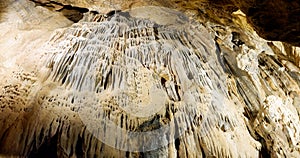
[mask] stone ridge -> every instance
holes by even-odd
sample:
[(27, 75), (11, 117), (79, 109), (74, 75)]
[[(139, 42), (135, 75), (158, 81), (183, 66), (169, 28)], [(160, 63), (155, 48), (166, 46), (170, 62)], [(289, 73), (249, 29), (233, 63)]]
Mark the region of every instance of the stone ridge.
[[(99, 109), (87, 115), (82, 112), (83, 122), (87, 123), (88, 128), (95, 125), (89, 123), (95, 118), (107, 117), (118, 126), (126, 130), (139, 131), (151, 131), (167, 125), (171, 121), (175, 121), (181, 129), (181, 125), (176, 121), (185, 120), (185, 124), (199, 137), (209, 137), (215, 134), (208, 132), (213, 130), (220, 131), (233, 131), (237, 127), (241, 133), (231, 133), (237, 137), (248, 134), (246, 128), (242, 124), (242, 120), (237, 120), (231, 113), (224, 113), (224, 101), (233, 105), (226, 94), (226, 75), (221, 66), (217, 61), (216, 48), (212, 37), (203, 26), (187, 22), (184, 26), (177, 24), (178, 26), (159, 25), (152, 21), (131, 17), (127, 12), (120, 12), (108, 17), (96, 15), (92, 18), (85, 18), (80, 22), (67, 29), (54, 35), (50, 42), (54, 51), (46, 54), (53, 54), (47, 63), (50, 70), (49, 80), (59, 83), (60, 86), (73, 91), (72, 100), (73, 106), (82, 106), (74, 108), (85, 111), (89, 109)], [(236, 153), (229, 148), (216, 153), (223, 155), (250, 155), (250, 153)], [(146, 123), (153, 119), (157, 121), (158, 125)], [(106, 135), (110, 135), (110, 131), (106, 131), (99, 126)], [(108, 144), (118, 149), (119, 144)], [(248, 141), (255, 141), (248, 135)], [(148, 149), (156, 149), (156, 146), (152, 146)], [(213, 143), (209, 138), (207, 144)], [(134, 152), (139, 149), (132, 147)], [(167, 138), (168, 136), (161, 135), (160, 137)], [(216, 148), (214, 143), (210, 148)], [(178, 113), (184, 114), (177, 117)], [(50, 93), (56, 93), (54, 89)], [(87, 97), (79, 97), (84, 94)], [(125, 117), (129, 120), (121, 120)], [(142, 139), (136, 141), (142, 143)], [(252, 145), (253, 152), (256, 150)], [(131, 150), (127, 147), (123, 149)], [(62, 94), (61, 90), (57, 93)], [(127, 122), (136, 122), (131, 124)], [(88, 19), (93, 21), (86, 21)], [(62, 105), (71, 106), (66, 104)]]

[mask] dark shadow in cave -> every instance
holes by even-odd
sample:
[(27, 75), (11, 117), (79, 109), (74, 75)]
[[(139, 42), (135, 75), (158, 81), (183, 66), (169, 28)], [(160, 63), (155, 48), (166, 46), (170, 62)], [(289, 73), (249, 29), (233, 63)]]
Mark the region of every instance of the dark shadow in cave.
[(58, 138), (58, 134), (56, 133), (53, 137), (47, 140), (39, 147), (35, 150), (30, 153), (29, 158), (58, 158), (57, 151)]

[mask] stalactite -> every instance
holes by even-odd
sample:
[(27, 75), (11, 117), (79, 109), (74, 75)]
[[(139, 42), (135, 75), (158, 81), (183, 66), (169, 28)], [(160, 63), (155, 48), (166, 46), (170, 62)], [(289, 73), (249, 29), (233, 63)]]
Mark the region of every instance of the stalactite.
[[(96, 11), (86, 11), (79, 22), (73, 23), (66, 19), (60, 19), (63, 23), (58, 23), (43, 30), (37, 26), (25, 25), (30, 28), (52, 36), (40, 38), (41, 47), (26, 46), (16, 42), (24, 50), (17, 50), (21, 55), (11, 55), (18, 68), (10, 66), (14, 63), (6, 62), (0, 64), (0, 72), (4, 77), (0, 84), (0, 156), (5, 155), (41, 157), (48, 155), (60, 157), (228, 157), (257, 157), (265, 155), (274, 156), (299, 157), (299, 106), (300, 101), (299, 78), (299, 48), (285, 43), (263, 40), (242, 21), (246, 18), (241, 14), (235, 15), (234, 21), (226, 26), (202, 15), (194, 19), (178, 11), (169, 8), (148, 6), (127, 10), (116, 10), (103, 13)], [(29, 16), (22, 12), (19, 19), (30, 20), (51, 13), (24, 1), (11, 1), (10, 3), (23, 8), (28, 8), (33, 14)], [(27, 55), (32, 55), (31, 64), (20, 62)], [(20, 32), (20, 36), (32, 37), (35, 32), (26, 33), (26, 29)], [(25, 29), (23, 22), (17, 28)], [(43, 23), (50, 25), (48, 20)], [(201, 22), (201, 18), (208, 18)]]

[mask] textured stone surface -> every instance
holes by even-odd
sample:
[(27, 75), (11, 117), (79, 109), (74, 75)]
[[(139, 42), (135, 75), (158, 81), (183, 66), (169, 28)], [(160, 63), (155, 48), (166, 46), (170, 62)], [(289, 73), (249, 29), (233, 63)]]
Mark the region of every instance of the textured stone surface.
[[(245, 14), (225, 1), (212, 4), (208, 1), (187, 3), (183, 1), (171, 5), (185, 13), (162, 7), (147, 6), (139, 8), (130, 7), (154, 4), (168, 6), (164, 1), (145, 1), (120, 3), (122, 11), (111, 11), (110, 5), (118, 3), (113, 2), (99, 8), (100, 1), (91, 2), (85, 1), (59, 1), (45, 5), (47, 1), (32, 2), (21, 0), (1, 3), (1, 15), (0, 71), (2, 78), (0, 96), (0, 155), (7, 156), (68, 157), (261, 157), (299, 157), (299, 113), (300, 107), (299, 48), (285, 43), (265, 40), (259, 37), (246, 19)], [(227, 3), (225, 12), (216, 9)], [(232, 15), (228, 10), (235, 11)]]
[(173, 0), (169, 1), (155, 0), (145, 0), (141, 1), (133, 0), (112, 0), (108, 1), (104, 0), (91, 1), (83, 0), (79, 1), (63, 0), (53, 0), (50, 4), (48, 0), (32, 0), (45, 5), (49, 5), (55, 8), (62, 5), (68, 5), (81, 7), (99, 11), (103, 13), (106, 13), (112, 10), (122, 10), (140, 6), (151, 5), (174, 8), (196, 14), (200, 13), (205, 14), (213, 20), (226, 24), (231, 20), (230, 14), (238, 9), (242, 10), (247, 16), (248, 21), (260, 36), (269, 40), (283, 41), (298, 46), (300, 45), (299, 41), (300, 29), (300, 1), (273, 0), (269, 1), (249, 0), (220, 0), (216, 1), (210, 0), (195, 0), (183, 1)]

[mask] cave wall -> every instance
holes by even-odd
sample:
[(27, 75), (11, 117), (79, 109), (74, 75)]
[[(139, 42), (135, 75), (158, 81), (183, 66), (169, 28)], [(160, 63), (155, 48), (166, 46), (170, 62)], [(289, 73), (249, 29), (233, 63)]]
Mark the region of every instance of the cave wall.
[[(300, 103), (299, 78), (299, 68), (298, 25), (290, 25), (297, 17), (297, 2), (287, 2), (275, 1), (273, 5), (265, 3), (259, 5), (251, 1), (219, 1), (215, 3), (208, 1), (109, 1), (34, 1), (21, 0), (1, 2), (1, 13), (0, 72), (2, 77), (0, 99), (0, 156), (47, 157), (225, 157), (299, 157), (299, 107)], [(256, 22), (265, 18), (252, 18), (258, 15), (270, 16), (285, 29), (269, 28), (268, 20), (263, 24)], [(288, 18), (282, 18), (281, 14), (269, 14), (268, 8), (290, 6), (296, 9), (282, 10)], [(282, 35), (278, 30), (285, 31), (289, 37)], [(251, 12), (253, 5), (259, 8)], [(259, 7), (265, 7), (262, 12)]]

